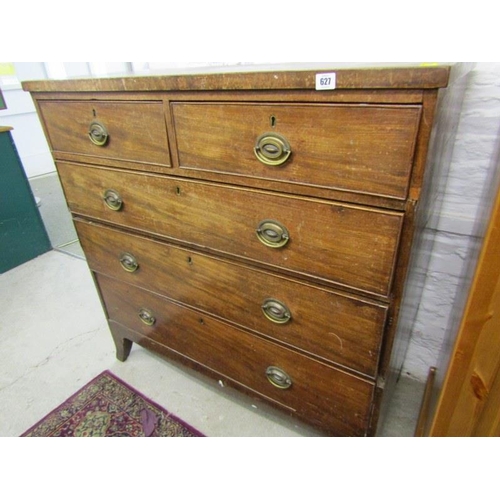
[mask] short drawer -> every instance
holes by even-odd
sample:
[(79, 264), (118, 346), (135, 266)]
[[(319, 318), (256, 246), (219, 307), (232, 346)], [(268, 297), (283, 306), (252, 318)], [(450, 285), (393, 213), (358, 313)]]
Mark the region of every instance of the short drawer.
[(94, 100), (90, 101), (39, 101), (40, 111), (53, 153), (56, 158), (62, 153), (74, 154), (123, 161), (154, 164), (164, 166), (170, 166), (170, 159), (166, 127), (162, 102), (124, 101), (107, 101)]
[(89, 265), (92, 270), (118, 279), (132, 285), (153, 291), (174, 300), (191, 306), (323, 359), (374, 377), (377, 369), (377, 364), (387, 311), (387, 306), (281, 277), (277, 275), (130, 234), (103, 226), (75, 220), (77, 231)]
[[(277, 194), (267, 192), (178, 179), (69, 164), (58, 162), (58, 168), (71, 212), (162, 236), (203, 249), (208, 249), (316, 281), (337, 284), (383, 296), (389, 295), (403, 217), (403, 214)], [(102, 200), (107, 199), (109, 206)]]
[(174, 122), (180, 168), (222, 174), (229, 180), (237, 176), (261, 180), (264, 187), (266, 179), (285, 183), (385, 196), (398, 199), (406, 199), (422, 107), (415, 105), (333, 105), (197, 103), (176, 102), (171, 105)]
[(229, 379), (260, 396), (285, 408), (313, 424), (341, 435), (364, 435), (368, 426), (374, 384), (331, 367), (216, 320), (170, 302), (155, 295), (103, 276), (96, 276), (109, 318), (149, 339), (170, 349), (204, 366), (219, 375)]

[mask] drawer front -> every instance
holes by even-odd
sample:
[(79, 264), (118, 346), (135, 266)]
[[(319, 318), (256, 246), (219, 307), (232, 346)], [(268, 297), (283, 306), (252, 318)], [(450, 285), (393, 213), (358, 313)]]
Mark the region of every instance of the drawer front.
[[(283, 196), (257, 191), (151, 175), (147, 175), (59, 163), (58, 167), (70, 209), (75, 213), (146, 231), (229, 255), (239, 257), (297, 275), (362, 290), (383, 296), (389, 294), (403, 216), (401, 214), (289, 196)], [(103, 201), (103, 193), (110, 189), (115, 190), (112, 196), (121, 200), (119, 210), (109, 209)], [(283, 247), (277, 248), (272, 246), (276, 240)], [(274, 222), (270, 221), (279, 221), (279, 229)]]
[[(40, 101), (39, 106), (53, 152), (56, 158), (59, 153), (68, 153), (117, 160), (155, 164), (165, 166), (170, 166), (170, 159), (165, 121), (162, 102), (143, 102), (83, 101)], [(88, 137), (92, 126), (94, 142)]]
[(233, 263), (119, 231), (76, 220), (75, 224), (91, 270), (116, 278), (129, 284), (153, 291), (269, 337), (324, 359), (374, 377), (376, 372), (378, 356), (388, 307), (346, 296)]
[(299, 105), (229, 104), (204, 103), (172, 103), (172, 107), (180, 167), (263, 180), (263, 188), (266, 179), (275, 181), (379, 195), (400, 199), (406, 199), (421, 111), (420, 106)]
[[(337, 433), (349, 435), (364, 435), (368, 424), (374, 385), (369, 382), (323, 364), (223, 323), (167, 301), (157, 296), (106, 277), (97, 275), (97, 279), (110, 319), (201, 364), (219, 374), (290, 410), (313, 424), (334, 429)], [(291, 386), (285, 389), (276, 387), (275, 383), (281, 383), (279, 372), (273, 371), (270, 375), (273, 381), (269, 381), (266, 373), (269, 367), (277, 367), (289, 376)], [(141, 309), (143, 318), (154, 324), (146, 325), (140, 317)]]

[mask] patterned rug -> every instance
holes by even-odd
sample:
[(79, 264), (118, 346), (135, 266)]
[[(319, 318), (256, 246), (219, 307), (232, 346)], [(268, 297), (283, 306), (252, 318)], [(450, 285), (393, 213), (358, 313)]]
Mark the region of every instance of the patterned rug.
[(134, 389), (109, 371), (105, 371), (99, 375), (31, 428), (24, 432), (21, 437), (203, 437), (203, 435)]

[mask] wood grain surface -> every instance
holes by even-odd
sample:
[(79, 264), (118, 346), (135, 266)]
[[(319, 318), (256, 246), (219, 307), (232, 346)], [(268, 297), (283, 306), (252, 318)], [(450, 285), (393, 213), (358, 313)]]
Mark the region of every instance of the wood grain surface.
[[(280, 182), (373, 194), (402, 199), (406, 198), (420, 116), (420, 106), (350, 106), (342, 105), (328, 106), (243, 104), (181, 103), (171, 103), (180, 167), (250, 178), (268, 179)], [(257, 138), (266, 133), (277, 133), (288, 140), (292, 152), (290, 158), (281, 166), (269, 166), (259, 161), (253, 151)]]
[[(334, 283), (383, 297), (389, 295), (403, 217), (402, 214), (291, 196), (281, 196), (263, 191), (241, 189), (228, 186), (189, 181), (161, 176), (146, 175), (58, 162), (58, 168), (70, 209), (75, 213), (168, 238), (201, 249), (209, 249), (224, 255), (236, 257), (275, 269), (330, 284)], [(270, 219), (278, 221), (288, 229), (290, 236), (288, 244), (282, 248), (270, 248), (261, 243), (255, 233), (261, 221)], [(123, 200), (123, 208), (119, 211), (108, 210), (102, 199), (103, 193), (110, 188), (117, 190)]]
[(349, 69), (327, 68), (314, 70), (290, 71), (271, 70), (260, 72), (256, 71), (215, 73), (205, 73), (200, 69), (199, 74), (159, 75), (144, 76), (128, 75), (121, 77), (28, 81), (22, 82), (23, 89), (32, 92), (64, 91), (68, 92), (123, 91), (162, 91), (251, 90), (275, 90), (316, 89), (316, 74), (336, 72), (336, 89), (417, 89), (446, 87), (450, 70), (446, 65), (439, 67), (398, 67)]
[[(59, 152), (64, 152), (88, 156), (150, 163), (165, 166), (170, 166), (170, 159), (168, 141), (162, 102), (68, 101), (41, 101), (39, 105), (51, 148), (55, 157)], [(96, 120), (100, 122), (107, 128), (109, 135), (108, 143), (104, 146), (96, 146), (89, 138), (89, 125)]]
[[(105, 301), (108, 314), (110, 318), (156, 343), (167, 347), (252, 390), (262, 397), (280, 404), (332, 434), (356, 436), (363, 436), (368, 422), (374, 384), (318, 362), (285, 348), (218, 321), (212, 318), (165, 300), (153, 294), (97, 274), (97, 281)], [(288, 389), (277, 388), (266, 378), (266, 369), (270, 366), (276, 366), (286, 372), (292, 380), (292, 386)], [(155, 323), (151, 326), (145, 325), (138, 316), (140, 308), (146, 308), (154, 315)]]
[[(164, 296), (283, 343), (288, 346), (370, 376), (375, 376), (387, 310), (387, 305), (361, 299), (331, 290), (288, 279), (281, 276), (149, 239), (78, 219), (75, 224), (90, 268), (95, 271), (144, 289), (151, 290)], [(278, 324), (267, 319), (262, 310), (262, 304), (269, 298), (277, 299), (289, 308), (292, 319), (285, 324)], [(125, 252), (134, 256), (139, 266), (135, 272), (125, 271), (120, 263), (120, 256)]]

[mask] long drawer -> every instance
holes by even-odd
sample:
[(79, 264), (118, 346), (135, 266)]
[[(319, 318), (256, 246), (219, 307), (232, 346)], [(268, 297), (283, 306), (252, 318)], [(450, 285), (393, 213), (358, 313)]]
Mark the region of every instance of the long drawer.
[(260, 396), (287, 409), (291, 412), (315, 425), (339, 434), (358, 436), (365, 434), (369, 420), (374, 384), (336, 369), (216, 320), (165, 300), (156, 295), (97, 274), (96, 279), (101, 291), (109, 318), (149, 339), (182, 355), (233, 381)]
[(255, 179), (269, 180), (306, 186), (319, 187), (385, 196), (400, 199), (406, 199), (422, 107), (415, 105), (396, 106), (382, 105), (331, 105), (211, 103), (174, 102), (171, 106), (175, 129), (179, 167), (225, 175), (227, 180), (236, 176)]
[(374, 377), (376, 372), (378, 359), (388, 306), (288, 279), (284, 277), (177, 247), (99, 225), (77, 220), (75, 224), (90, 268), (95, 271), (157, 293), (196, 308), (323, 359)]
[(170, 166), (170, 159), (163, 105), (162, 101), (152, 102), (130, 101), (126, 102), (94, 100), (90, 101), (40, 101), (39, 105), (53, 154), (57, 158), (60, 153), (68, 153), (90, 157), (133, 162), (144, 162), (164, 166)]
[(91, 217), (126, 227), (130, 227), (230, 256), (238, 257), (302, 277), (363, 291), (387, 298), (390, 290), (403, 218), (403, 214), (293, 196), (272, 194), (268, 192), (145, 174), (140, 174), (59, 162), (58, 167), (69, 207), (73, 213)]

